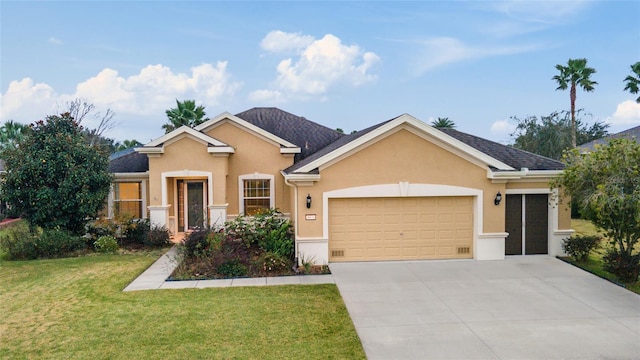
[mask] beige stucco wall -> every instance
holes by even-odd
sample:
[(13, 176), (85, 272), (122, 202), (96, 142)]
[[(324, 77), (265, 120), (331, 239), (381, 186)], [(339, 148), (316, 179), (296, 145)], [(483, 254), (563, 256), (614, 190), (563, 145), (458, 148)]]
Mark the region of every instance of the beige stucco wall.
[(246, 129), (229, 122), (225, 122), (208, 131), (206, 134), (233, 147), (235, 151), (229, 158), (229, 169), (226, 183), (227, 195), (226, 202), (228, 203), (227, 214), (231, 216), (238, 214), (239, 208), (238, 177), (242, 175), (257, 173), (274, 175), (275, 207), (286, 214), (291, 212), (291, 202), (290, 189), (285, 183), (280, 171), (293, 164), (293, 154), (280, 154), (280, 145), (262, 137)]
[[(310, 187), (299, 187), (298, 206), (300, 210), (298, 220), (298, 236), (311, 238), (323, 236), (323, 217), (322, 200), (324, 192), (353, 187), (380, 184), (396, 184), (401, 182), (448, 185), (482, 190), (484, 198), (482, 206), (484, 215), (482, 232), (504, 232), (504, 201), (498, 206), (494, 205), (493, 200), (497, 191), (505, 193), (505, 184), (496, 184), (487, 179), (487, 170), (472, 163), (406, 130), (400, 130), (341, 160), (325, 168), (320, 169), (321, 180)], [(305, 203), (308, 192), (314, 200), (312, 209), (306, 209)], [(316, 214), (316, 221), (305, 220), (305, 214)]]

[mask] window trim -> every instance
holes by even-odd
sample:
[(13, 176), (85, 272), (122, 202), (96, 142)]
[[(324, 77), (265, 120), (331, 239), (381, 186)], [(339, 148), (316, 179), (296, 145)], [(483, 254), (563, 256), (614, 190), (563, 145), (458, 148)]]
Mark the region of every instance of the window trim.
[(146, 181), (141, 179), (138, 180), (134, 179), (121, 180), (115, 181), (111, 184), (110, 195), (109, 193), (110, 200), (110, 204), (108, 214), (109, 218), (114, 218), (116, 215), (116, 203), (124, 201), (116, 199), (116, 185), (123, 183), (136, 183), (140, 185), (140, 199), (134, 200), (126, 200), (123, 202), (133, 202), (135, 201), (141, 203), (141, 219), (145, 219), (148, 217), (147, 214), (146, 185)]
[(244, 193), (244, 180), (269, 180), (270, 195), (269, 198), (269, 207), (274, 209), (275, 205), (275, 186), (274, 182), (275, 178), (274, 175), (255, 172), (256, 173), (250, 174), (246, 174), (238, 176), (238, 185), (239, 207), (239, 214), (243, 215), (245, 214), (244, 201), (245, 200)]

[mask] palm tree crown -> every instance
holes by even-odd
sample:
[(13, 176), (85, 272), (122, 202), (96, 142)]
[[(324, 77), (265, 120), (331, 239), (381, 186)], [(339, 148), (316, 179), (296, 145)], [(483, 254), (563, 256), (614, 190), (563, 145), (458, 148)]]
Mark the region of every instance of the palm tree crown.
[(185, 100), (181, 102), (176, 99), (177, 107), (165, 111), (169, 121), (161, 127), (164, 129), (166, 134), (184, 125), (191, 127), (197, 126), (205, 121), (205, 112), (203, 106), (197, 106), (196, 108), (195, 100)]
[(571, 123), (572, 125), (572, 146), (576, 148), (576, 127), (575, 112), (576, 90), (576, 86), (580, 86), (584, 91), (589, 92), (594, 90), (594, 85), (599, 84), (589, 78), (597, 71), (593, 68), (587, 67), (587, 59), (584, 58), (580, 59), (569, 59), (567, 66), (560, 65), (556, 65), (556, 68), (561, 74), (553, 76), (552, 80), (555, 80), (558, 84), (557, 90), (565, 90), (570, 86)]
[[(637, 94), (640, 90), (640, 61), (630, 66), (635, 76), (630, 75), (625, 78), (626, 85), (624, 89), (625, 91), (629, 90), (628, 91), (633, 94)], [(640, 103), (640, 96), (636, 99), (636, 103)]]
[(432, 121), (431, 125), (436, 128), (445, 128), (452, 129), (456, 128), (455, 122), (447, 117), (442, 118), (438, 116), (437, 120)]

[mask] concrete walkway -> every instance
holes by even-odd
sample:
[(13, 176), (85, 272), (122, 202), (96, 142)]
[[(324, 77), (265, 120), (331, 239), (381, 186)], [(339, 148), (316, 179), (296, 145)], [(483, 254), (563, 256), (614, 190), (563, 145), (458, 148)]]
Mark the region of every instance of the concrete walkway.
[(122, 291), (129, 291), (167, 289), (203, 288), (220, 287), (257, 286), (292, 285), (333, 284), (334, 280), (332, 274), (324, 275), (305, 275), (276, 277), (244, 278), (209, 280), (173, 281), (166, 281), (178, 264), (176, 260), (177, 256), (177, 251), (176, 247), (172, 247), (168, 252), (163, 255)]
[(463, 260), (351, 263), (331, 263), (331, 271), (369, 359), (640, 359), (640, 296), (554, 258), (546, 256), (519, 256), (500, 261), (485, 261)]

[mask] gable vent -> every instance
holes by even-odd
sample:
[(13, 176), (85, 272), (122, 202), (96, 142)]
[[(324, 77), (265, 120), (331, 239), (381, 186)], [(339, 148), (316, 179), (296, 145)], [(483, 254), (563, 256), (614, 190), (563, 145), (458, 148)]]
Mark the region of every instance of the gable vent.
[(470, 247), (458, 247), (457, 250), (457, 254), (470, 254)]
[(334, 257), (344, 257), (344, 250), (332, 250), (331, 252), (331, 256)]

